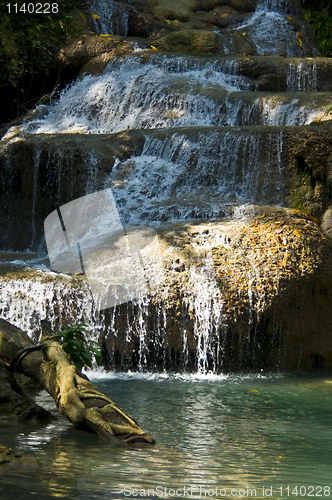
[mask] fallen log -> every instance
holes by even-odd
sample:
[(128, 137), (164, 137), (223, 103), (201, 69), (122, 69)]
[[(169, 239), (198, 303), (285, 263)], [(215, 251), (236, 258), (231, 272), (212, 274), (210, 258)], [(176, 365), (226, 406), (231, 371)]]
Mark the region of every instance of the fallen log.
[(20, 372), (31, 378), (52, 396), (60, 412), (77, 428), (91, 431), (108, 440), (120, 441), (125, 443), (142, 442), (153, 444), (154, 440), (140, 428), (135, 420), (93, 385), (84, 374), (80, 372), (72, 362), (59, 343), (48, 336), (42, 338), (39, 344), (35, 345), (25, 332), (14, 326), (5, 320), (0, 319), (0, 357), (6, 361), (15, 372)]

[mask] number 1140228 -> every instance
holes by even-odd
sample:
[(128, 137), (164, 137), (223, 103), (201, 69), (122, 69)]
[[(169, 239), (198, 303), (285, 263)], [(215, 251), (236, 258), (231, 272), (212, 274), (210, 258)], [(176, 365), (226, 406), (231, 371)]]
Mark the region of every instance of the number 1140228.
[(58, 3), (23, 3), (21, 6), (17, 3), (11, 4), (13, 3), (7, 3), (8, 14), (16, 14), (20, 13), (27, 14), (57, 14), (59, 10), (59, 6)]

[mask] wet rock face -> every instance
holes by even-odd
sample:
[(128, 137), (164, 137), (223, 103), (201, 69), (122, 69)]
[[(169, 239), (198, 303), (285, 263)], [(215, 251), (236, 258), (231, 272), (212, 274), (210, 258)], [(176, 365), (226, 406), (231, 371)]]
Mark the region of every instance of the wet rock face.
[[(180, 359), (193, 370), (234, 371), (246, 369), (289, 370), (323, 368), (331, 365), (332, 357), (331, 321), (329, 310), (331, 270), (329, 262), (331, 258), (331, 243), (319, 229), (317, 225), (302, 213), (258, 207), (248, 219), (219, 223), (206, 223), (180, 227), (171, 234), (165, 234), (162, 245), (172, 242), (164, 254), (168, 285), (171, 291), (169, 306), (166, 317), (170, 319), (166, 329), (174, 352), (173, 363)], [(178, 330), (187, 332), (179, 343)]]
[[(153, 326), (148, 323), (145, 343), (141, 350), (141, 357), (150, 369), (168, 367), (176, 369), (179, 364), (190, 370), (234, 371), (250, 369), (255, 370), (291, 370), (324, 368), (331, 365), (331, 321), (329, 311), (331, 269), (329, 264), (331, 248), (330, 242), (314, 222), (301, 213), (266, 208), (253, 210), (253, 216), (236, 221), (190, 225), (180, 225), (171, 232), (160, 234), (167, 277), (164, 293), (152, 299), (152, 317), (157, 316), (158, 306), (166, 323)], [(135, 367), (140, 363), (129, 355), (124, 344), (116, 351), (117, 339), (106, 344), (111, 352), (115, 351), (113, 361), (117, 359), (129, 367)], [(120, 330), (127, 331), (123, 323), (118, 323)], [(134, 351), (140, 353), (137, 344)], [(165, 337), (160, 334), (164, 327)], [(161, 345), (165, 347), (163, 356)]]
[[(14, 146), (13, 156), (8, 156), (6, 150), (2, 159), (1, 178), (2, 248), (22, 249), (27, 248), (36, 248), (41, 243), (45, 216), (62, 203), (77, 197), (91, 186), (91, 166), (88, 153), (79, 147), (75, 150), (71, 147), (67, 150), (64, 141), (56, 142), (53, 138), (49, 138), (36, 149), (29, 141), (18, 141)], [(99, 172), (95, 172), (97, 177)]]
[[(289, 155), (290, 181), (287, 193), (288, 205), (301, 209), (303, 208), (320, 219), (327, 208), (332, 203), (331, 194), (332, 168), (331, 157), (332, 159), (332, 145), (329, 125), (323, 125), (316, 127), (306, 127), (301, 135), (290, 133), (289, 140)], [(320, 140), (314, 131), (317, 127), (320, 129), (319, 135)]]
[[(0, 418), (20, 421), (31, 420), (49, 421), (53, 418), (51, 413), (34, 403), (34, 401), (25, 395), (24, 392), (13, 376), (6, 367), (4, 362), (0, 360)], [(0, 463), (7, 463), (2, 461), (4, 452), (0, 446)]]
[[(2, 249), (45, 251), (43, 226), (46, 216), (62, 205), (99, 190), (111, 188), (123, 226), (148, 225), (158, 228), (165, 280), (159, 290), (125, 304), (99, 312), (95, 308), (83, 276), (66, 276), (30, 269), (21, 274), (5, 268), (0, 285), (0, 315), (16, 324), (37, 340), (41, 319), (49, 318), (55, 331), (84, 321), (103, 344), (108, 368), (129, 369), (207, 371), (332, 369), (331, 320), (331, 267), (330, 218), (328, 208), (332, 203), (330, 122), (324, 122), (324, 113), (331, 105), (329, 92), (332, 88), (330, 59), (317, 58), (311, 33), (303, 20), (300, 1), (266, 0), (132, 0), (116, 2), (90, 2), (91, 25), (100, 35), (89, 33), (65, 47), (58, 56), (63, 81), (79, 78), (48, 106), (39, 106), (21, 127), (9, 131), (0, 146), (0, 225)], [(323, 216), (322, 232), (316, 223)], [(315, 118), (318, 126), (307, 126)]]
[[(226, 365), (232, 370), (236, 364), (235, 358), (241, 354), (249, 360), (248, 364), (256, 370), (260, 367), (287, 370), (323, 368), (331, 364), (331, 354), (332, 340), (329, 332), (331, 321), (328, 310), (329, 292), (331, 276), (329, 265), (331, 242), (315, 223), (302, 213), (266, 210), (249, 225), (239, 226), (235, 236), (230, 235), (227, 247), (217, 248), (213, 256), (215, 264), (219, 269), (218, 280), (225, 306), (223, 310), (228, 327), (225, 338)], [(302, 339), (310, 337), (311, 341), (307, 343)], [(301, 334), (301, 327), (306, 333)]]
[[(266, 1), (260, 2), (252, 0), (215, 0), (207, 1), (183, 0), (179, 2), (160, 0), (144, 2), (140, 0), (133, 0), (126, 2), (90, 2), (90, 12), (99, 19), (91, 18), (92, 28), (105, 37), (107, 33), (124, 37), (136, 37), (136, 43), (142, 47), (152, 45), (160, 50), (192, 54), (234, 54), (265, 55), (270, 54), (288, 56), (308, 57), (317, 55), (313, 33), (306, 23), (300, 1), (292, 2), (281, 2), (279, 14), (268, 10), (276, 7), (273, 2)], [(118, 48), (114, 37), (112, 42), (89, 36), (74, 42), (60, 54), (59, 62), (62, 69), (72, 66), (72, 72), (64, 73), (63, 78), (72, 78), (77, 66), (82, 67), (83, 59), (97, 57), (102, 60), (108, 60), (123, 51), (130, 52), (133, 48), (128, 41), (118, 39)]]
[[(198, 371), (202, 372), (259, 371), (332, 369), (331, 305), (332, 253), (331, 241), (311, 218), (302, 212), (272, 207), (247, 206), (233, 218), (224, 220), (170, 223), (158, 231), (165, 280), (157, 291), (106, 311), (95, 311), (84, 277), (67, 277), (30, 270), (20, 273), (8, 272), (0, 284), (1, 294), (0, 311), (2, 316), (10, 318), (33, 336), (33, 331), (40, 332), (40, 321), (46, 316), (51, 319), (53, 330), (65, 329), (71, 323), (85, 322), (104, 347), (104, 360), (109, 369), (124, 370), (132, 369)], [(20, 307), (24, 307), (25, 315), (20, 314)], [(19, 293), (21, 304), (16, 302)]]
[[(28, 248), (36, 250), (44, 243), (44, 219), (58, 207), (75, 199), (107, 187), (112, 187), (121, 213), (126, 221), (129, 215), (142, 224), (152, 221), (165, 222), (173, 218), (189, 217), (200, 218), (228, 216), (227, 200), (240, 195), (245, 202), (261, 202), (273, 205), (280, 204), (299, 209), (305, 209), (319, 219), (331, 203), (331, 164), (332, 146), (329, 130), (322, 127), (303, 127), (286, 127), (278, 129), (265, 127), (242, 127), (231, 130), (227, 128), (207, 129), (203, 136), (200, 128), (183, 128), (178, 131), (132, 131), (108, 135), (70, 135), (64, 134), (40, 136), (32, 136), (24, 141), (9, 142), (2, 150), (0, 175), (1, 191), (0, 205), (2, 216), (0, 223), (3, 249), (22, 250)], [(176, 169), (172, 178), (165, 177), (165, 165)], [(167, 202), (164, 193), (172, 193), (175, 202)], [(156, 164), (155, 155), (160, 153), (160, 167)], [(153, 180), (149, 177), (151, 168), (155, 172)], [(135, 180), (136, 176), (141, 179), (139, 184)], [(251, 164), (254, 157), (255, 169)], [(219, 150), (218, 157), (213, 153)]]

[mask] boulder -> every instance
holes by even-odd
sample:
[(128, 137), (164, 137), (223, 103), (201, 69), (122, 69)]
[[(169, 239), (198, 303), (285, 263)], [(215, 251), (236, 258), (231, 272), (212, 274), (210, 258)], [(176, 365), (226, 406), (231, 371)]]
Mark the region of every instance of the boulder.
[[(22, 388), (18, 383), (12, 374), (7, 368), (4, 362), (0, 359), (0, 418), (5, 418), (11, 420), (23, 421), (28, 420), (49, 421), (53, 419), (53, 417), (51, 413), (35, 403)], [(0, 455), (2, 452), (0, 449)]]
[(195, 10), (213, 11), (212, 10), (218, 7), (229, 7), (237, 10), (241, 12), (252, 12), (255, 10), (257, 2), (256, 0), (196, 0)]
[(37, 271), (7, 273), (0, 285), (7, 302), (0, 304), (0, 312), (10, 317), (15, 312), (18, 293), (22, 293), (22, 301), (28, 303), (33, 317), (26, 314), (20, 323), (36, 341), (41, 321), (48, 313), (54, 330), (66, 328), (71, 323), (86, 321), (104, 348), (104, 358), (108, 368), (118, 370), (156, 370), (233, 372), (240, 371), (286, 371), (332, 369), (332, 318), (330, 312), (332, 296), (332, 242), (313, 219), (304, 212), (276, 207), (246, 205), (234, 211), (229, 219), (205, 221), (201, 220), (164, 224), (158, 231), (165, 279), (159, 289), (133, 301), (102, 311), (95, 310), (83, 276), (68, 277)]
[(21, 452), (16, 452), (12, 449), (2, 445), (0, 445), (0, 465), (5, 464), (16, 462), (24, 456)]
[(79, 74), (83, 66), (95, 59), (98, 66), (98, 72), (94, 68), (93, 63), (86, 71), (93, 73), (99, 73), (110, 59), (126, 53), (130, 53), (134, 47), (134, 41), (129, 42), (124, 39), (124, 37), (112, 35), (99, 35), (89, 34), (81, 37), (75, 40), (61, 49), (58, 56), (58, 63), (61, 75), (61, 79), (65, 81), (75, 77)]
[(332, 237), (332, 207), (329, 207), (324, 213), (322, 218), (321, 227), (323, 231), (331, 237)]
[(222, 40), (218, 34), (210, 31), (198, 30), (185, 30), (181, 31), (177, 31), (170, 33), (164, 37), (160, 38), (153, 43), (160, 50), (190, 54), (194, 53), (209, 54), (217, 54), (221, 52), (222, 48)]

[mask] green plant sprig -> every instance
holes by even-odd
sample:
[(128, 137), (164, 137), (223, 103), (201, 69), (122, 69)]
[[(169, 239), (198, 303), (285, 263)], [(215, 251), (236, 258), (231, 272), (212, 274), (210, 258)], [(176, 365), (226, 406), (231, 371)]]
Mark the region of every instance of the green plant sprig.
[(92, 368), (93, 357), (99, 367), (102, 363), (101, 344), (92, 340), (86, 341), (85, 335), (90, 333), (85, 324), (76, 324), (70, 326), (68, 330), (59, 331), (52, 338), (60, 343), (73, 362), (80, 371), (85, 367)]

